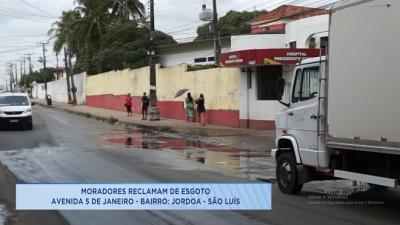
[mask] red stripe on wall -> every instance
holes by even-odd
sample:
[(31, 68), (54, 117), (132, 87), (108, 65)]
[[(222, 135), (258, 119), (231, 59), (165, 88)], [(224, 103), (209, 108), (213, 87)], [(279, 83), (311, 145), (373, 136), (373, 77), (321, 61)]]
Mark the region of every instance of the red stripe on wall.
[(258, 129), (275, 129), (275, 121), (265, 120), (248, 120), (240, 119), (240, 126), (241, 128)]
[(160, 115), (161, 117), (170, 118), (181, 120), (186, 120), (186, 115), (183, 102), (171, 101), (158, 101), (157, 104), (158, 109), (159, 107)]
[[(120, 111), (126, 111), (125, 105), (124, 107), (126, 95), (118, 95), (118, 96), (110, 94), (105, 94), (107, 95), (90, 96), (86, 96), (86, 105), (94, 107), (108, 109)], [(132, 104), (133, 102), (132, 111), (135, 113), (141, 113), (141, 97), (132, 97)]]
[[(102, 108), (121, 111), (126, 111), (124, 104), (126, 95), (120, 96), (109, 94), (105, 95), (89, 96), (86, 97), (86, 105), (93, 107)], [(209, 124), (219, 125), (233, 127), (239, 127), (239, 110), (206, 110), (206, 123)], [(171, 118), (181, 120), (186, 120), (186, 115), (183, 101), (158, 101), (157, 105), (160, 111), (160, 116), (166, 118)], [(132, 97), (133, 101), (133, 112), (140, 114), (141, 112), (141, 97)], [(197, 118), (197, 112), (196, 115)]]

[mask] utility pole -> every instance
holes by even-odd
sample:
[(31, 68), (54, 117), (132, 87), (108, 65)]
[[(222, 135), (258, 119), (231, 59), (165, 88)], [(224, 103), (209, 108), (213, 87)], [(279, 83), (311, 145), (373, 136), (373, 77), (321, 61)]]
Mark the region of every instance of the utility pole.
[(22, 60), (18, 61), (20, 62), (20, 77), (21, 79), (24, 74), (23, 73), (23, 61)]
[(74, 73), (72, 63), (72, 53), (70, 49), (68, 49), (68, 59), (70, 74), (71, 79), (72, 93), (73, 101), (73, 105), (77, 105), (77, 98), (76, 93), (77, 89), (74, 82)]
[(150, 36), (149, 34), (150, 40), (149, 51), (150, 81), (150, 100), (151, 104), (150, 115), (150, 120), (153, 121), (158, 121), (160, 120), (159, 115), (159, 110), (157, 107), (157, 97), (156, 76), (156, 56), (154, 39), (155, 37), (155, 32), (154, 11), (154, 0), (150, 0)]
[(25, 54), (29, 57), (26, 58), (28, 58), (29, 66), (29, 75), (31, 76), (33, 72), (32, 67), (31, 56), (34, 54), (31, 53)]
[(46, 69), (46, 56), (45, 52), (47, 51), (45, 45), (46, 47), (47, 43), (41, 42), (43, 50), (43, 68)]
[(17, 64), (14, 64), (15, 74), (15, 80), (14, 81), (15, 85), (15, 89), (17, 89), (18, 83), (18, 71)]
[(45, 88), (45, 92), (46, 100), (48, 95), (47, 90), (47, 81), (46, 66), (46, 56), (45, 52), (47, 51), (45, 45), (47, 45), (47, 43), (41, 42), (43, 49), (43, 60), (42, 58), (43, 64), (43, 72), (44, 76)]
[(13, 67), (11, 63), (10, 66), (10, 91), (13, 92)]
[(68, 103), (71, 103), (72, 101), (71, 94), (70, 83), (69, 79), (70, 80), (68, 65), (67, 52), (66, 47), (64, 47), (64, 57), (65, 69), (66, 75), (67, 87)]
[(217, 7), (216, 0), (213, 0), (213, 23), (214, 41), (215, 60), (215, 64), (218, 68), (219, 67), (220, 57), (221, 52), (220, 39), (220, 34), (219, 30), (218, 21)]
[(59, 77), (59, 69), (58, 71), (59, 67), (59, 61), (58, 52), (56, 55), (56, 71), (57, 75), (55, 76), (57, 76), (56, 78), (58, 81)]
[(27, 75), (26, 72), (26, 58), (24, 57), (22, 57), (23, 61), (23, 74), (26, 75)]

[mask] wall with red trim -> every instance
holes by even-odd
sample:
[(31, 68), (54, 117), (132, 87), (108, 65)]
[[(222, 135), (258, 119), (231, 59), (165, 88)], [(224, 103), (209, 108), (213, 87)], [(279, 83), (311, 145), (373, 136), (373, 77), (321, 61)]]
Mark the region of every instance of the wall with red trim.
[(240, 128), (258, 129), (275, 129), (275, 121), (265, 120), (250, 120), (240, 119)]
[[(126, 96), (124, 95), (120, 95), (104, 94), (106, 95), (91, 96), (87, 96), (86, 99), (86, 105), (94, 107), (108, 109), (120, 111), (126, 111), (126, 109), (124, 105)], [(133, 96), (132, 99), (133, 106), (132, 107), (132, 111), (135, 113), (141, 113), (141, 97), (137, 97)]]
[[(108, 109), (120, 111), (127, 111), (124, 105), (125, 101), (125, 95), (117, 95), (107, 94), (105, 95), (91, 96), (87, 96), (86, 105), (94, 107)], [(239, 110), (206, 110), (206, 123), (209, 124), (219, 125), (233, 127), (239, 127)], [(180, 120), (187, 120), (184, 107), (184, 103), (180, 101), (158, 101), (158, 107), (160, 111), (160, 116), (166, 118), (170, 118)], [(141, 97), (136, 96), (132, 97), (133, 101), (133, 112), (139, 114), (141, 113)], [(197, 112), (195, 118), (197, 121)]]

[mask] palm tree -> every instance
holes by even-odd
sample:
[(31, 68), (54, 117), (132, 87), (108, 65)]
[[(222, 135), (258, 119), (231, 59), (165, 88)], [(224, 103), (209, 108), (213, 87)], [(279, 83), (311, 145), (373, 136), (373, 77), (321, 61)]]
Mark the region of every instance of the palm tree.
[(66, 45), (71, 48), (72, 52), (76, 53), (79, 45), (79, 40), (77, 39), (75, 34), (77, 29), (77, 24), (81, 18), (79, 12), (75, 11), (63, 11), (60, 21), (57, 21), (52, 24), (51, 28), (48, 33), (51, 37), (51, 39), (55, 39), (53, 49), (57, 54), (60, 53), (64, 46)]
[(141, 19), (144, 17), (145, 9), (143, 4), (138, 0), (112, 0), (111, 3), (111, 14), (116, 16), (125, 20), (130, 20), (130, 16), (133, 20), (138, 21), (136, 20)]
[(91, 74), (100, 73), (104, 62), (102, 54), (98, 54), (107, 51), (113, 53), (118, 50), (124, 43), (133, 41), (132, 39), (126, 40), (127, 36), (143, 39), (142, 29), (137, 29), (141, 20), (144, 20), (144, 5), (138, 0), (73, 0), (77, 5), (73, 11), (63, 12), (62, 16), (59, 21), (54, 23), (48, 33), (55, 39), (54, 50), (57, 54), (62, 50), (63, 46), (68, 46), (70, 50), (70, 56), (76, 56), (76, 63), (75, 68), (79, 71), (85, 71)]

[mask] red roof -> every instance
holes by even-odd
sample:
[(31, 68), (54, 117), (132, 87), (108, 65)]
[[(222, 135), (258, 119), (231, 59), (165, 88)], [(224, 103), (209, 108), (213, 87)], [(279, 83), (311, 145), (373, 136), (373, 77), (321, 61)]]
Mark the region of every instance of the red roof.
[(62, 72), (66, 69), (63, 67), (55, 67), (54, 70), (54, 72)]
[(296, 20), (309, 17), (327, 14), (330, 12), (326, 9), (314, 8), (299, 6), (287, 5), (283, 5), (279, 7), (258, 17), (252, 19), (252, 20), (248, 21), (249, 24), (254, 25), (267, 22), (274, 21), (286, 18), (290, 18), (292, 20)]

